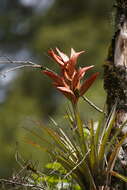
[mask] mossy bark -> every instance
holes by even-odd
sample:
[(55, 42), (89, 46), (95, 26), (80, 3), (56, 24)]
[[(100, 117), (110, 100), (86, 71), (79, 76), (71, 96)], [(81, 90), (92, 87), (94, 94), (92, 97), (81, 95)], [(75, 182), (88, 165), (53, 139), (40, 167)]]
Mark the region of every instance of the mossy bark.
[[(107, 58), (107, 60), (104, 66), (104, 87), (107, 92), (107, 113), (109, 114), (113, 106), (116, 102), (117, 100), (116, 117), (114, 128), (119, 127), (121, 124), (127, 120), (127, 0), (116, 0), (114, 7), (115, 7), (115, 33), (112, 39)], [(127, 158), (126, 141), (119, 156), (119, 164), (117, 168), (119, 173), (123, 174), (127, 176)], [(127, 184), (123, 183), (116, 179), (113, 179), (114, 186), (115, 190), (120, 189), (118, 190), (122, 190), (127, 189)], [(122, 134), (127, 132), (127, 127), (126, 124), (121, 134), (122, 137)]]

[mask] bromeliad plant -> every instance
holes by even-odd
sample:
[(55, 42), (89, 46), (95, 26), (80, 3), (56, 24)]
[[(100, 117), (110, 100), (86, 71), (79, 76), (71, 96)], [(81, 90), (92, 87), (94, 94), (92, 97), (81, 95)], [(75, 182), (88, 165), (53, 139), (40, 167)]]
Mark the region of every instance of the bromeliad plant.
[(57, 55), (53, 50), (49, 50), (49, 54), (57, 64), (59, 64), (61, 72), (59, 75), (52, 71), (48, 69), (44, 69), (42, 73), (49, 76), (53, 80), (53, 84), (71, 103), (73, 111), (67, 112), (68, 125), (68, 129), (61, 127), (55, 122), (53, 120), (54, 128), (50, 127), (46, 127), (41, 124), (38, 124), (38, 127), (49, 135), (50, 139), (49, 141), (43, 138), (35, 132), (33, 134), (42, 140), (46, 145), (39, 144), (32, 141), (29, 141), (31, 144), (47, 152), (52, 157), (54, 161), (60, 163), (67, 173), (63, 177), (65, 180), (69, 175), (79, 185), (79, 189), (86, 190), (109, 190), (111, 183), (112, 175), (118, 177), (123, 180), (127, 182), (127, 179), (113, 170), (115, 165), (115, 162), (122, 144), (127, 136), (126, 134), (121, 141), (117, 138), (124, 124), (118, 128), (111, 139), (111, 133), (114, 125), (116, 106), (115, 104), (108, 118), (107, 118), (103, 112), (101, 118), (96, 127), (93, 121), (88, 122), (88, 124), (84, 124), (80, 116), (78, 109), (78, 101), (91, 86), (97, 77), (98, 73), (93, 74), (86, 80), (82, 81), (87, 71), (93, 68), (93, 66), (88, 66), (81, 68), (77, 66), (77, 59), (84, 51), (79, 52), (75, 52), (74, 49), (71, 49), (71, 54), (70, 58), (65, 54), (56, 48)]

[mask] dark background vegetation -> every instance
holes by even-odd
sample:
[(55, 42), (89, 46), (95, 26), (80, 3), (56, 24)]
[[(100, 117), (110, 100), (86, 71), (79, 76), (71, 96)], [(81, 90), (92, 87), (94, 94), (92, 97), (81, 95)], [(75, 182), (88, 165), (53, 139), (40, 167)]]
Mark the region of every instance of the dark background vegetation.
[[(57, 47), (69, 55), (71, 46), (77, 51), (84, 50), (87, 52), (79, 58), (80, 65), (95, 65), (95, 68), (88, 73), (90, 74), (96, 71), (100, 72), (99, 78), (86, 95), (94, 102), (101, 107), (104, 107), (105, 97), (105, 93), (103, 89), (103, 64), (105, 61), (109, 44), (111, 38), (113, 27), (113, 22), (112, 9), (113, 2), (109, 0), (104, 1), (100, 0), (91, 0), (87, 1), (81, 0), (38, 0), (34, 1), (22, 0), (2, 0), (0, 3), (0, 60), (29, 60), (49, 67), (53, 69), (58, 69), (47, 54), (47, 49)], [(36, 122), (40, 120), (47, 124), (50, 116), (52, 116), (56, 121), (60, 122), (60, 115), (64, 116), (65, 108), (67, 104), (63, 96), (54, 90), (51, 85), (51, 81), (38, 70), (32, 69), (23, 69), (25, 70), (9, 73), (4, 77), (0, 77), (0, 177), (6, 177), (11, 175), (18, 166), (18, 164), (15, 159), (15, 154), (17, 150), (25, 160), (39, 161), (41, 167), (43, 167), (47, 160), (45, 153), (39, 151), (24, 142), (31, 135), (23, 127), (28, 127), (31, 129), (36, 128), (37, 123)], [(80, 106), (83, 118), (84, 119), (94, 118), (96, 122), (97, 114), (85, 103), (81, 101)], [(3, 64), (0, 68), (2, 70), (7, 69)]]

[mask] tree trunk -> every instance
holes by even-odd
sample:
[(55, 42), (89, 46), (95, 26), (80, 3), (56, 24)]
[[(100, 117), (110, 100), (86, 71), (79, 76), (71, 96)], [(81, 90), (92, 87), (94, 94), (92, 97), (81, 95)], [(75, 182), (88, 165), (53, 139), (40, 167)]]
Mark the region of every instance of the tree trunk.
[[(111, 44), (107, 58), (107, 60), (104, 66), (104, 87), (107, 92), (107, 113), (109, 114), (113, 106), (116, 102), (117, 100), (116, 117), (114, 128), (118, 127), (124, 122), (127, 120), (127, 0), (116, 0), (116, 4), (114, 5), (115, 9), (115, 33), (112, 39)], [(122, 174), (127, 175), (127, 153), (126, 142), (125, 142), (119, 154), (119, 159), (118, 172)], [(126, 184), (121, 182), (117, 179), (114, 179), (113, 183), (117, 185), (115, 185), (115, 190), (119, 189), (121, 190), (125, 190), (127, 189), (127, 185)], [(122, 132), (122, 133), (126, 133), (127, 131), (127, 126), (126, 124)]]

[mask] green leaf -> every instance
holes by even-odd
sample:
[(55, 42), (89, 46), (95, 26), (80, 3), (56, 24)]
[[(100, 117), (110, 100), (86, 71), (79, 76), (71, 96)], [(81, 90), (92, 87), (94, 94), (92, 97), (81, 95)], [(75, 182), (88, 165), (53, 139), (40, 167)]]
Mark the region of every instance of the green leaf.
[(46, 142), (44, 143), (50, 147), (52, 147), (52, 144), (44, 138), (43, 137), (39, 135), (35, 132), (27, 128), (24, 128), (31, 133), (31, 134), (39, 139), (43, 142)]
[(95, 169), (98, 164), (97, 159), (97, 154), (95, 146), (95, 134), (94, 130), (93, 121), (90, 121), (90, 127), (89, 125), (90, 131), (90, 152), (89, 156), (90, 162), (90, 167), (93, 173), (94, 172), (97, 171)]
[(30, 140), (26, 140), (27, 143), (32, 145), (33, 146), (42, 150), (45, 152), (49, 153), (50, 156), (50, 153), (52, 157), (53, 155), (50, 149), (49, 149), (44, 146), (44, 147), (41, 145), (35, 142)]
[(108, 119), (107, 120), (103, 130), (100, 142), (99, 153), (98, 158), (99, 164), (102, 168), (103, 164), (101, 163), (104, 161), (104, 157), (106, 153), (106, 147), (108, 144), (109, 138), (111, 134), (111, 130), (112, 130), (115, 119), (116, 104), (115, 104), (110, 114)]
[(82, 121), (78, 113), (76, 113), (77, 129), (78, 127), (79, 136), (80, 146), (84, 156), (88, 151), (89, 150), (87, 145), (86, 140), (84, 136), (83, 125)]
[(54, 141), (55, 143), (56, 141), (56, 146), (60, 148), (62, 152), (63, 151), (64, 153), (64, 151), (67, 152), (69, 151), (66, 146), (66, 145), (62, 140), (60, 135), (55, 131), (50, 128), (44, 128), (44, 129)]
[(114, 171), (112, 171), (110, 172), (112, 176), (116, 177), (123, 181), (127, 183), (127, 177)]
[(100, 120), (98, 122), (97, 128), (95, 134), (95, 145), (96, 151), (97, 153), (99, 148), (100, 142), (101, 137), (102, 139), (102, 135), (104, 128), (103, 124), (104, 125), (105, 116), (104, 112), (101, 116)]

